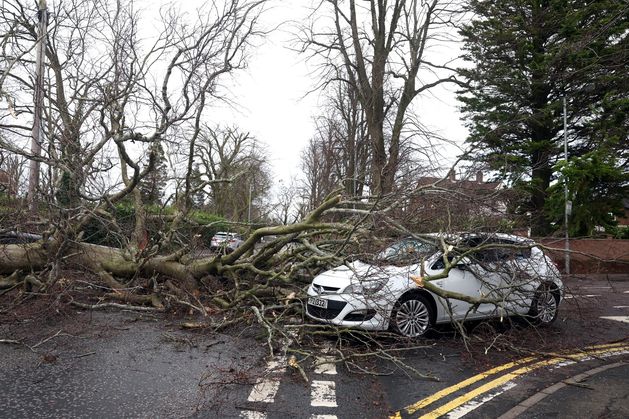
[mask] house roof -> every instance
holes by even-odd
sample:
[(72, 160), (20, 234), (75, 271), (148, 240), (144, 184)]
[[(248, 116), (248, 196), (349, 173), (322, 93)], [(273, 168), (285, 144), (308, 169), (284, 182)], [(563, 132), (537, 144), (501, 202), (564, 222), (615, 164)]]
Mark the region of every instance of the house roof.
[(433, 177), (422, 177), (418, 179), (418, 186), (425, 186), (434, 185), (439, 188), (456, 190), (479, 191), (495, 191), (502, 188), (502, 182), (480, 182), (473, 180), (453, 180), (449, 178)]

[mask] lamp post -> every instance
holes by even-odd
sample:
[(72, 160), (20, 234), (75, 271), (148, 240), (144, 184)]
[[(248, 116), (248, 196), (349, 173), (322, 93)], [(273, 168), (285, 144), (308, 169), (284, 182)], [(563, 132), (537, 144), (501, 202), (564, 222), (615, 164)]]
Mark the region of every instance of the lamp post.
[[(569, 199), (568, 183), (566, 174), (564, 174), (564, 178), (565, 186), (564, 190), (565, 200), (565, 212), (564, 216), (565, 228), (565, 269), (566, 275), (570, 275), (570, 260), (569, 227), (569, 217), (572, 211), (572, 203)], [(566, 97), (564, 93), (563, 100), (563, 114), (564, 136), (564, 155), (565, 169), (567, 174), (568, 157), (567, 136), (567, 110)]]
[(46, 44), (47, 32), (47, 24), (48, 16), (46, 0), (39, 0), (37, 41), (36, 54), (36, 73), (34, 89), (34, 114), (31, 143), (31, 153), (33, 157), (30, 162), (29, 167), (28, 200), (30, 213), (35, 214), (37, 210), (37, 190), (39, 183), (39, 161), (36, 159), (41, 155), (42, 133), (42, 114), (44, 90), (44, 68)]

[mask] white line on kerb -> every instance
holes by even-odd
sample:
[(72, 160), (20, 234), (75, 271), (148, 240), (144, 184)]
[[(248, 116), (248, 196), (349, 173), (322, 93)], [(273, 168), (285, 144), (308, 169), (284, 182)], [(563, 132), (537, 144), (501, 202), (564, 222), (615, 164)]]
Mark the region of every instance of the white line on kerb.
[(336, 400), (335, 387), (335, 381), (321, 381), (313, 380), (311, 384), (311, 406), (316, 407), (338, 407)]
[(461, 418), (482, 405), (487, 402), (509, 390), (515, 387), (517, 384), (509, 380), (502, 388), (496, 392), (489, 394), (478, 400), (472, 400), (457, 408), (453, 410), (447, 415), (448, 419), (456, 419)]

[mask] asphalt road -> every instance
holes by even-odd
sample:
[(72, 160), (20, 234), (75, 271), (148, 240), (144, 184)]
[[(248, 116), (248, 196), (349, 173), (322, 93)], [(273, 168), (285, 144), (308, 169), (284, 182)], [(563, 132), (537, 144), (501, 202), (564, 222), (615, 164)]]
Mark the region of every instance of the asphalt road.
[[(230, 335), (183, 332), (176, 325), (135, 313), (82, 313), (47, 319), (37, 335), (29, 334), (29, 322), (0, 322), (0, 357), (0, 417), (20, 418), (45, 417), (88, 417), (311, 418), (458, 417), (481, 418), (510, 417), (629, 417), (629, 280), (615, 281), (570, 279), (566, 283), (568, 292), (556, 324), (540, 330), (518, 323), (477, 323), (466, 326), (469, 339), (467, 346), (453, 327), (442, 327), (428, 339), (406, 344), (418, 348), (391, 352), (394, 356), (367, 357), (352, 364), (329, 363), (340, 342), (311, 336), (318, 349), (308, 355), (289, 340), (271, 356), (258, 330), (248, 329)], [(370, 345), (372, 351), (392, 339), (378, 336)], [(290, 366), (290, 355), (295, 355), (307, 381), (297, 369)], [(345, 347), (354, 345), (364, 352), (362, 341), (341, 342)], [(428, 377), (421, 379), (414, 371)]]

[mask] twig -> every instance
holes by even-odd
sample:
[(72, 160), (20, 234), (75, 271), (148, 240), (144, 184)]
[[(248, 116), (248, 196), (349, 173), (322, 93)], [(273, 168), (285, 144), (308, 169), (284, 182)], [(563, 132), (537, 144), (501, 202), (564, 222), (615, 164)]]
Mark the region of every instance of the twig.
[(93, 310), (97, 310), (107, 308), (116, 308), (130, 310), (134, 311), (149, 312), (162, 312), (165, 310), (162, 308), (149, 307), (139, 306), (135, 306), (129, 305), (110, 302), (108, 303), (95, 304), (93, 305), (72, 301), (71, 304), (81, 308)]
[(73, 358), (75, 358), (75, 359), (89, 356), (94, 355), (97, 353), (95, 352), (91, 352), (87, 353), (74, 356)]
[(61, 334), (62, 330), (60, 330), (53, 335), (49, 337), (30, 347), (31, 349), (32, 350), (36, 348)]

